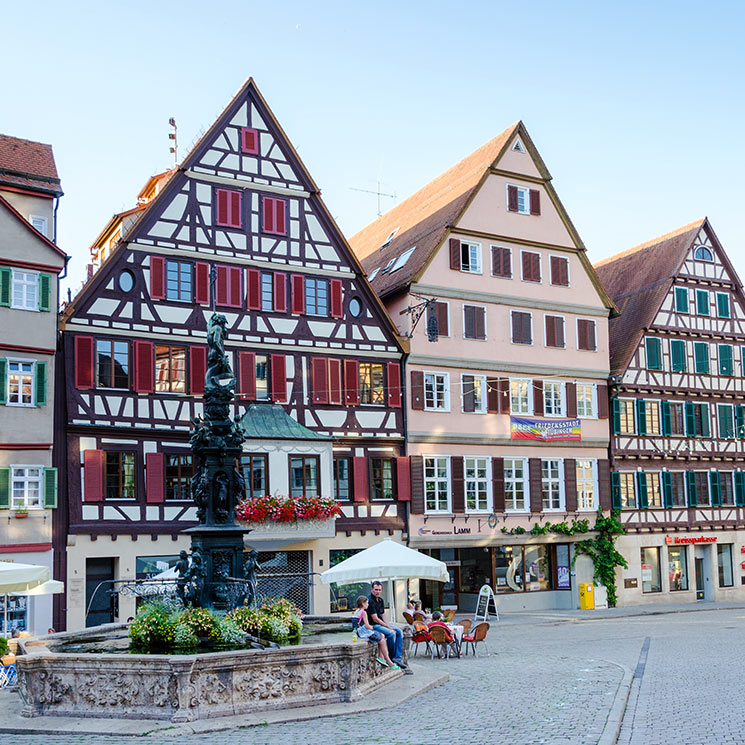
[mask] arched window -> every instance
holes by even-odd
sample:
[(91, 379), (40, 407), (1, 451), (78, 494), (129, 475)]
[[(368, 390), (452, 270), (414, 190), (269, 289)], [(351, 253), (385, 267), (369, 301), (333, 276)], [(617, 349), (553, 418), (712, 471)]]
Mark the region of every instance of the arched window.
[(694, 258), (699, 260), (708, 261), (713, 261), (713, 255), (710, 249), (704, 246), (700, 246), (695, 249)]

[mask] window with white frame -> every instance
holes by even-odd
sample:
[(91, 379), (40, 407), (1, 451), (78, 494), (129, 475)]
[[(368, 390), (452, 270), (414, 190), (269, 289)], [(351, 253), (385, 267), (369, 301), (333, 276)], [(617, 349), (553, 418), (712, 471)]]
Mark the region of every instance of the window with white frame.
[(510, 379), (510, 392), (511, 396), (510, 407), (512, 414), (525, 414), (529, 415), (533, 413), (532, 386), (532, 379)]
[(733, 479), (733, 472), (729, 471), (722, 471), (719, 473), (720, 487), (720, 500), (722, 505), (734, 506), (735, 502), (735, 497)]
[(14, 309), (35, 310), (39, 310), (39, 276), (37, 272), (31, 272), (13, 269), (12, 276), (12, 306)]
[(461, 271), (473, 273), (482, 273), (481, 248), (481, 244), (461, 241)]
[(644, 402), (646, 429), (646, 434), (660, 434), (660, 412), (659, 401), (650, 401), (648, 400)]
[[(516, 209), (510, 211), (515, 211), (521, 214), (530, 214), (530, 190), (528, 187), (518, 186), (508, 186), (508, 206), (509, 204), (509, 189), (513, 189), (516, 194)], [(513, 200), (513, 205), (515, 204)]]
[(629, 399), (618, 399), (619, 421), (620, 426), (619, 429), (619, 434), (635, 434), (634, 401)]
[(595, 384), (585, 383), (576, 383), (577, 415), (580, 418), (597, 418), (597, 407), (596, 403), (597, 389)]
[(578, 510), (586, 510), (588, 511), (597, 509), (596, 499), (597, 491), (597, 459), (577, 459), (576, 465), (577, 503)]
[(12, 509), (40, 509), (42, 505), (42, 482), (43, 466), (13, 466), (11, 470), (12, 492)]
[(621, 508), (632, 508), (636, 507), (635, 487), (635, 472), (621, 472), (619, 475), (619, 489)]
[(462, 408), (463, 412), (468, 413), (486, 413), (487, 396), (486, 395), (486, 377), (479, 375), (461, 374)]
[(544, 403), (544, 415), (551, 417), (561, 417), (565, 415), (564, 396), (563, 394), (564, 386), (563, 382), (549, 381), (544, 381), (543, 385)]
[(43, 216), (33, 215), (29, 215), (29, 221), (35, 229), (41, 233), (45, 236), (48, 236), (48, 222), (47, 218)]
[(527, 476), (528, 472), (526, 459), (518, 458), (504, 458), (505, 509), (509, 511), (525, 511), (529, 506), (527, 498), (528, 486)]
[(8, 371), (7, 376), (7, 395), (6, 400), (8, 405), (15, 406), (32, 406), (34, 399), (34, 373), (35, 363), (32, 361), (20, 361), (8, 360), (7, 367)]
[(559, 510), (563, 509), (562, 469), (562, 462), (558, 459), (543, 459), (541, 462), (542, 484), (542, 501), (544, 510)]
[(662, 506), (661, 484), (660, 473), (658, 472), (645, 472), (645, 478), (647, 497), (647, 506), (650, 508), (661, 508)]
[(470, 458), (466, 456), (464, 465), (465, 469), (465, 483), (466, 511), (491, 512), (489, 495), (490, 491), (490, 477), (489, 458), (485, 457)]
[(449, 373), (432, 373), (424, 373), (424, 385), (425, 409), (435, 411), (448, 411), (450, 407), (449, 402)]
[(427, 512), (449, 512), (450, 481), (449, 476), (449, 457), (424, 457), (424, 476), (425, 508)]

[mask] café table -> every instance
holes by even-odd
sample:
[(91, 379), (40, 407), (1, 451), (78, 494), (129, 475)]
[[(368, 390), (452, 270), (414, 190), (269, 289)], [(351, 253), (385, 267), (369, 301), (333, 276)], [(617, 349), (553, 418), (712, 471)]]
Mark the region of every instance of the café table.
[(462, 637), (464, 633), (464, 626), (457, 624), (447, 624), (456, 643), (458, 653), (459, 657), (461, 653), (461, 647)]

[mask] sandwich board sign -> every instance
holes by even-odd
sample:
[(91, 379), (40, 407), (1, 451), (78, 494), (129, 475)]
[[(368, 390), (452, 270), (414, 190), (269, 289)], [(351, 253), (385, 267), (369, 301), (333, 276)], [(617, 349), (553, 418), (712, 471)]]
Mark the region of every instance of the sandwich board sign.
[(474, 624), (480, 622), (487, 621), (489, 617), (489, 609), (492, 608), (497, 621), (499, 620), (496, 598), (490, 585), (486, 584), (480, 588), (474, 619)]

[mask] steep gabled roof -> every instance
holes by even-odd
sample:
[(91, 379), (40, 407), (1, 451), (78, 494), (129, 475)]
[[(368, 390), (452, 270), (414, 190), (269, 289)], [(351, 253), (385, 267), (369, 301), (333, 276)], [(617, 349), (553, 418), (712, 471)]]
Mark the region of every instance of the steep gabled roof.
[(64, 251), (40, 232), (19, 212), (4, 198), (0, 194), (0, 207), (6, 208), (9, 213), (16, 219), (32, 234), (55, 252), (66, 260), (69, 258)]
[(51, 145), (0, 134), (0, 184), (32, 189), (59, 196), (63, 194), (57, 171)]
[(620, 373), (625, 370), (644, 332), (651, 324), (657, 313), (693, 243), (704, 225), (708, 226), (708, 218), (702, 218), (678, 229), (596, 263), (594, 267), (601, 281), (620, 311), (620, 317), (610, 319), (609, 327), (611, 360), (610, 368), (613, 373)]

